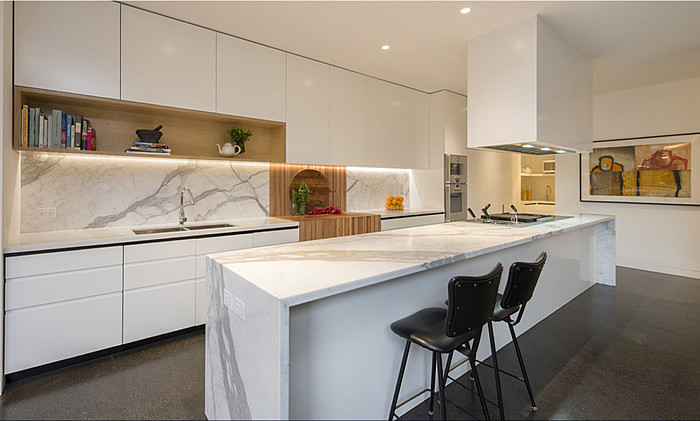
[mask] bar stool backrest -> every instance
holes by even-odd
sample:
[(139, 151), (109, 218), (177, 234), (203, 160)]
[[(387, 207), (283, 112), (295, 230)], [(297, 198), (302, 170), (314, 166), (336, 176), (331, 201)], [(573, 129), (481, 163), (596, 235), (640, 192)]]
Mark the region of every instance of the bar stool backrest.
[(547, 258), (546, 252), (542, 252), (535, 262), (516, 262), (512, 264), (510, 268), (506, 286), (504, 290), (501, 305), (504, 308), (510, 308), (525, 304), (530, 300)]
[(456, 276), (449, 280), (448, 287), (448, 308), (445, 326), (445, 334), (449, 337), (459, 336), (482, 328), (487, 323), (493, 312), (499, 285), (503, 270), (503, 265), (499, 262), (490, 273), (482, 276)]

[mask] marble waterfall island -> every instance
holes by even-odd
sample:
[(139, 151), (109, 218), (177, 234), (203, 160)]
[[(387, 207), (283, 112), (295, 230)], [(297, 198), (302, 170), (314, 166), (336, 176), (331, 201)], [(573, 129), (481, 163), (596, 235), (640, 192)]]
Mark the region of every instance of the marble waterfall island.
[[(532, 261), (543, 249), (550, 255), (518, 331), (519, 335), (597, 282), (611, 285), (615, 284), (615, 221), (611, 216), (579, 215), (570, 218), (527, 227), (512, 227), (458, 222), (216, 254), (207, 258), (207, 295), (205, 412), (208, 419), (381, 419), (387, 416), (404, 342), (390, 331), (390, 323), (424, 307), (441, 306), (447, 296), (447, 281), (454, 275), (487, 273), (498, 261), (507, 266), (516, 261)], [(426, 387), (430, 378), (430, 354), (413, 346), (399, 400), (405, 399)], [(505, 346), (510, 338), (507, 329), (495, 329), (497, 347)], [(488, 346), (480, 346), (478, 359), (488, 357)], [(452, 372), (456, 377), (466, 372), (467, 363)], [(505, 274), (499, 290), (505, 286)]]

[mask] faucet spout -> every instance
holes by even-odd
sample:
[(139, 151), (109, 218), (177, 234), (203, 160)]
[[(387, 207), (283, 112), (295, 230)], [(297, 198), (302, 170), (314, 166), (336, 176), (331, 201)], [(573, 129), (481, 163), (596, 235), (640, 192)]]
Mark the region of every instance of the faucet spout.
[(183, 225), (186, 221), (187, 223), (187, 217), (185, 216), (184, 207), (184, 192), (187, 191), (190, 200), (190, 204), (194, 206), (194, 200), (193, 195), (190, 188), (188, 187), (184, 187), (180, 192), (180, 200), (179, 217), (179, 221), (180, 225)]

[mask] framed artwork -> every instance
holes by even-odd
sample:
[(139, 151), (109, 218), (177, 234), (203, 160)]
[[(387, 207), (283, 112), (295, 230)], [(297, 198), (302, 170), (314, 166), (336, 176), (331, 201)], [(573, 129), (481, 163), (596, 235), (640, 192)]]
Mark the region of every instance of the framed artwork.
[(580, 201), (585, 202), (600, 202), (685, 205), (700, 206), (700, 169), (692, 170), (692, 165), (700, 165), (700, 133), (598, 141), (594, 141), (592, 153), (580, 153)]

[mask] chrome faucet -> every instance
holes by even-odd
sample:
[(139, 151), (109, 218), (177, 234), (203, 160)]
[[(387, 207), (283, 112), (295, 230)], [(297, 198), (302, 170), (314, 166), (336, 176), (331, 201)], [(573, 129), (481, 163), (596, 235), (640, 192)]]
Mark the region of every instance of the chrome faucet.
[(515, 206), (511, 204), (511, 209), (515, 212), (514, 216), (514, 220), (516, 225), (518, 224), (518, 210)]
[(189, 187), (185, 187), (181, 190), (180, 194), (180, 198), (179, 219), (179, 224), (182, 225), (187, 221), (184, 210), (184, 193), (186, 190), (189, 195), (190, 202), (193, 206), (194, 204), (194, 200), (193, 195)]

